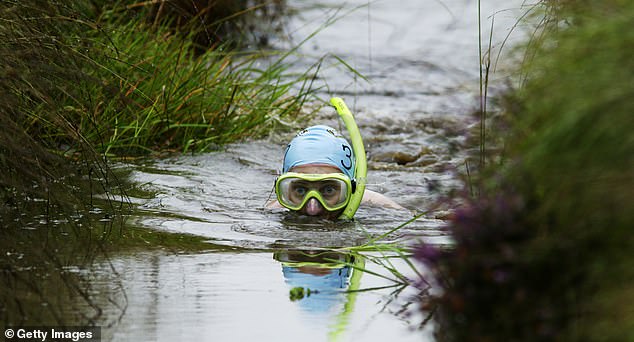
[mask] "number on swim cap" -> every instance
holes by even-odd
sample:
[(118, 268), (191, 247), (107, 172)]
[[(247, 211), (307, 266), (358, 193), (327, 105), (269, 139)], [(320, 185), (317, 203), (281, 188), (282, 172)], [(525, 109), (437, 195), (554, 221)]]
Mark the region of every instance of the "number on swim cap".
[(348, 159), (348, 164), (347, 166), (344, 159), (341, 160), (341, 164), (346, 170), (350, 170), (352, 166), (352, 161), (351, 157), (352, 155), (352, 151), (348, 145), (342, 144), (342, 148), (344, 152), (346, 152), (345, 158), (346, 156)]

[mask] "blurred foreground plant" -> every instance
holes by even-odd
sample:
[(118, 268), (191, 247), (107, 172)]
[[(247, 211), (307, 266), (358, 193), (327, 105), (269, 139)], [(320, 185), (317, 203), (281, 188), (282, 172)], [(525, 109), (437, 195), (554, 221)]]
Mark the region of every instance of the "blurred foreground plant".
[(478, 198), (464, 197), (464, 203), (448, 225), (455, 239), (455, 248), (443, 250), (427, 245), (418, 247), (417, 258), (428, 266), (441, 292), (426, 302), (426, 309), (435, 308), (439, 340), (604, 340), (634, 340), (634, 311), (629, 304), (633, 294), (630, 286), (634, 280), (634, 238), (631, 233), (634, 222), (634, 140), (632, 121), (634, 90), (634, 62), (629, 51), (634, 44), (634, 6), (631, 2), (610, 1), (585, 7), (579, 2), (557, 8), (558, 19), (545, 29), (548, 33), (533, 52), (536, 56), (526, 67), (527, 80), (523, 88), (507, 94), (506, 119), (511, 128), (504, 135), (505, 164), (481, 174), (481, 192)]

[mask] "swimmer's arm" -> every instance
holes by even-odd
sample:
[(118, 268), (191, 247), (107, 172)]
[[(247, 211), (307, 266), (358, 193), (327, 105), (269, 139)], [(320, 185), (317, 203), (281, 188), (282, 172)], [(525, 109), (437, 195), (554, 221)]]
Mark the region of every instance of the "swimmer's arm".
[(265, 208), (268, 209), (280, 209), (285, 208), (275, 199), (269, 201), (265, 204)]
[(379, 193), (366, 189), (362, 200), (362, 204), (365, 204), (373, 206), (389, 208), (394, 209), (406, 209), (388, 197)]

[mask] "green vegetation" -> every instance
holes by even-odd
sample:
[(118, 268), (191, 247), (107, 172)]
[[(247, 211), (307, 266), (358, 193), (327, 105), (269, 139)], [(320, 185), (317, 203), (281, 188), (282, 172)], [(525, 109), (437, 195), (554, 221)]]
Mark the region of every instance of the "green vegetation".
[[(276, 127), (290, 125), (301, 116), (305, 101), (311, 99), (312, 69), (300, 74), (289, 72), (288, 52), (250, 52), (235, 48), (251, 46), (250, 42), (263, 43), (262, 27), (250, 25), (281, 6), (283, 2), (219, 1), (196, 7), (197, 1), (156, 2), (46, 1), (0, 1), (0, 152), (0, 288), (0, 322), (7, 324), (25, 323), (38, 324), (93, 322), (103, 311), (95, 306), (93, 314), (79, 308), (92, 307), (89, 276), (69, 269), (82, 267), (114, 250), (133, 250), (139, 246), (186, 250), (206, 250), (214, 247), (195, 237), (146, 231), (125, 227), (123, 222), (127, 209), (125, 187), (110, 167), (110, 160), (134, 155), (175, 151), (208, 151), (230, 142), (263, 135)], [(64, 316), (59, 310), (65, 306), (68, 298), (77, 298), (77, 317)], [(243, 31), (233, 31), (238, 27), (255, 27), (251, 38)], [(239, 36), (244, 40), (237, 43), (226, 39)]]
[(506, 131), (495, 132), (503, 141), (501, 163), (492, 164), (480, 174), (480, 197), (467, 198), (452, 220), (450, 228), (456, 240), (455, 250), (443, 250), (421, 245), (416, 256), (428, 265), (434, 274), (434, 282), (443, 287), (443, 294), (430, 299), (425, 308), (436, 308), (435, 318), (439, 325), (438, 336), (441, 340), (630, 340), (634, 338), (634, 312), (630, 304), (634, 264), (630, 255), (634, 245), (631, 230), (634, 224), (634, 138), (632, 122), (634, 87), (634, 62), (630, 50), (634, 43), (634, 2), (613, 0), (600, 2), (578, 1), (540, 3), (546, 14), (544, 24), (527, 49), (521, 87), (504, 97), (504, 124), (493, 127), (509, 127)]
[(238, 55), (219, 45), (200, 54), (195, 53), (194, 31), (185, 36), (173, 32), (167, 25), (154, 27), (147, 24), (143, 13), (134, 16), (119, 14), (123, 10), (103, 8), (101, 14), (92, 19), (76, 1), (73, 7), (52, 4), (41, 9), (22, 3), (5, 10), (5, 22), (0, 28), (6, 40), (2, 54), (5, 58), (3, 85), (6, 97), (11, 97), (16, 123), (23, 127), (28, 135), (52, 148), (63, 148), (68, 151), (82, 143), (88, 143), (99, 152), (124, 154), (171, 149), (202, 151), (214, 146), (263, 133), (274, 124), (298, 115), (302, 105), (310, 93), (306, 86), (291, 95), (291, 86), (311, 81), (307, 75), (289, 75), (283, 61), (285, 55), (264, 60), (258, 55)]
[[(115, 88), (112, 94), (105, 93), (101, 87), (95, 92), (104, 104), (92, 117), (75, 111), (80, 120), (79, 129), (86, 132), (88, 139), (99, 143), (104, 152), (120, 152), (174, 149), (204, 151), (217, 145), (248, 137), (258, 136), (275, 124), (297, 116), (308, 93), (305, 88), (296, 96), (289, 96), (290, 87), (306, 79), (285, 79), (285, 66), (277, 61), (267, 69), (256, 69), (256, 59), (246, 57), (237, 65), (229, 54), (212, 50), (200, 56), (191, 55), (192, 46), (178, 37), (169, 35), (168, 31), (151, 32), (137, 28), (133, 25), (121, 26), (120, 35), (112, 38), (116, 46), (120, 40), (126, 48), (111, 55), (104, 55), (104, 63), (100, 63), (102, 78), (112, 78)], [(111, 96), (120, 98), (114, 101), (105, 101)], [(119, 62), (123, 57), (125, 64)]]
[(311, 288), (295, 287), (289, 290), (289, 299), (292, 301), (297, 301), (302, 299), (305, 297), (310, 297), (311, 294), (316, 293), (318, 292), (314, 291), (311, 291)]

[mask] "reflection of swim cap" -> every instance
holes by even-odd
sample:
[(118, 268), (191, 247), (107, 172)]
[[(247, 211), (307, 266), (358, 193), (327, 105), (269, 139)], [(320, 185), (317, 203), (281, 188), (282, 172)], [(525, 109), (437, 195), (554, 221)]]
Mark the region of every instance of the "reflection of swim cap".
[(355, 157), (352, 149), (349, 143), (334, 129), (328, 126), (322, 125), (317, 125), (305, 129), (299, 132), (293, 140), (289, 143), (284, 157), (283, 172), (288, 172), (292, 167), (309, 164), (327, 164), (338, 168), (351, 179), (354, 179), (355, 167)]

